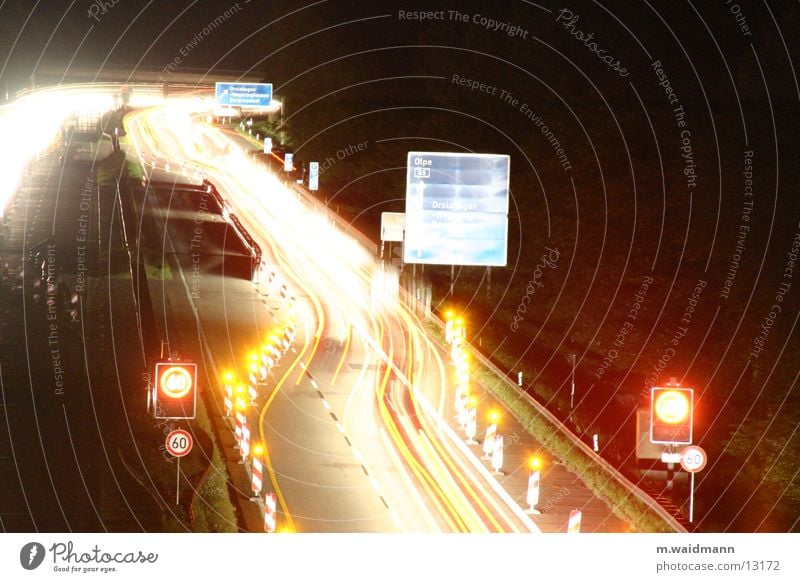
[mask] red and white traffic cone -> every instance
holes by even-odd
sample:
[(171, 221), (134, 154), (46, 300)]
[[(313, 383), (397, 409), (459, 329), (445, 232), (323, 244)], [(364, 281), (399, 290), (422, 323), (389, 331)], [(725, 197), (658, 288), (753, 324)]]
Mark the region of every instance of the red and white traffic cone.
[(567, 533), (580, 533), (581, 520), (582, 514), (580, 510), (574, 509), (571, 510), (568, 522)]
[(266, 533), (273, 533), (276, 531), (277, 519), (277, 498), (274, 492), (267, 494), (265, 499), (264, 520), (264, 528)]

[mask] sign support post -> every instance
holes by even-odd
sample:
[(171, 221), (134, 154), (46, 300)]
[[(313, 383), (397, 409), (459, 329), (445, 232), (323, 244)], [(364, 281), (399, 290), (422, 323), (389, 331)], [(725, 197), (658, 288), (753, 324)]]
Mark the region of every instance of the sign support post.
[(177, 459), (176, 492), (176, 505), (180, 504), (180, 461), (181, 457), (186, 456), (191, 450), (193, 446), (193, 439), (190, 433), (182, 429), (177, 429), (172, 431), (167, 435), (165, 443), (168, 452)]
[(690, 473), (690, 488), (689, 511), (689, 522), (693, 524), (694, 510), (694, 489), (695, 473), (700, 471), (707, 465), (707, 455), (704, 449), (698, 446), (692, 445), (683, 450), (680, 457), (680, 462), (683, 469)]

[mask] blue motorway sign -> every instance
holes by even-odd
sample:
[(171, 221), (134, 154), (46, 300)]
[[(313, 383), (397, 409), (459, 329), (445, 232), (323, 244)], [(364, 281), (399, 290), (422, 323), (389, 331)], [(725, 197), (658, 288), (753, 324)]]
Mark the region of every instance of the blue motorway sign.
[(272, 103), (272, 83), (238, 83), (218, 82), (214, 85), (217, 105), (226, 106), (259, 107), (269, 107)]
[(510, 159), (508, 155), (428, 152), (409, 152), (407, 166), (406, 203), (406, 226), (404, 246), (404, 262), (409, 263), (486, 266), (505, 266), (507, 262), (507, 240), (509, 199)]
[(313, 191), (318, 190), (319, 182), (319, 162), (314, 161), (309, 163), (309, 190)]

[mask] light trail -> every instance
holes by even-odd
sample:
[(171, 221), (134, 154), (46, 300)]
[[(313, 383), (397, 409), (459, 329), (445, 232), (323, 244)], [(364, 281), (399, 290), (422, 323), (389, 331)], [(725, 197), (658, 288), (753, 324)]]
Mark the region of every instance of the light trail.
[[(296, 386), (321, 358), (320, 343), (329, 334), (345, 340), (342, 355), (337, 359), (331, 382), (349, 391), (339, 431), (352, 439), (360, 423), (374, 423), (372, 412), (357, 396), (364, 387), (365, 372), (370, 361), (376, 363), (375, 396), (381, 427), (382, 459), (374, 446), (356, 446), (359, 455), (370, 467), (389, 465), (401, 472), (405, 499), (390, 499), (393, 509), (414, 510), (429, 529), (471, 532), (498, 531), (539, 531), (530, 520), (520, 518), (521, 509), (507, 496), (499, 494), (497, 483), (479, 463), (474, 463), (468, 449), (455, 446), (443, 427), (448, 379), (447, 367), (418, 319), (399, 302), (391, 298), (373, 310), (373, 276), (384, 275), (374, 256), (351, 237), (338, 230), (324, 208), (284, 184), (245, 154), (230, 136), (202, 120), (214, 103), (195, 98), (171, 100), (162, 106), (145, 109), (131, 116), (127, 125), (132, 144), (141, 160), (156, 159), (206, 176), (226, 198), (232, 209), (258, 243), (270, 248), (279, 267), (311, 308), (314, 332), (261, 410), (262, 428), (271, 402), (301, 361)], [(356, 330), (366, 349), (362, 372), (349, 386), (341, 373), (352, 354), (352, 330)], [(369, 470), (369, 485), (380, 492), (390, 490), (381, 484), (389, 475)], [(429, 405), (420, 388), (437, 394), (438, 408)], [(270, 476), (277, 489), (278, 479), (271, 471)], [(405, 373), (395, 363), (405, 361)]]

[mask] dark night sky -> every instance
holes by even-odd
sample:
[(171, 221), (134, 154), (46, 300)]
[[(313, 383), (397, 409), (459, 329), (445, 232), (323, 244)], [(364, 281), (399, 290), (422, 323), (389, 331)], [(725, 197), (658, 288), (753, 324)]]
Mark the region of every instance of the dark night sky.
[[(338, 164), (322, 179), (329, 192), (355, 181), (335, 196), (369, 230), (381, 210), (403, 210), (405, 152), (414, 149), (499, 152), (512, 155), (509, 268), (496, 270), (489, 309), (482, 301), (481, 270), (460, 270), (461, 302), (472, 311), (489, 344), (503, 342), (546, 389), (536, 393), (559, 410), (567, 372), (563, 356), (575, 350), (581, 359), (580, 385), (587, 388), (579, 431), (599, 430), (621, 458), (631, 441), (630, 412), (643, 403), (640, 390), (668, 349), (698, 281), (705, 283), (692, 321), (659, 379), (675, 376), (699, 388), (699, 441), (719, 463), (701, 476), (710, 530), (797, 530), (800, 405), (797, 376), (800, 347), (795, 329), (800, 313), (800, 265), (786, 278), (788, 253), (800, 227), (797, 162), (800, 95), (798, 84), (798, 3), (747, 0), (571, 2), (326, 1), (302, 3), (283, 1), (110, 2), (68, 1), (0, 2), (0, 85), (13, 91), (27, 85), (38, 63), (67, 72), (72, 67), (163, 70), (172, 62), (178, 70), (213, 74), (212, 68), (260, 73), (286, 100), (293, 145), (301, 159), (323, 159), (352, 144), (368, 141), (367, 153)], [(509, 327), (544, 247), (558, 248), (561, 254), (517, 332)], [(598, 374), (644, 277), (655, 278), (634, 329), (608, 370)], [(762, 354), (751, 353), (782, 281), (791, 284)], [(754, 186), (752, 217), (743, 220), (745, 154), (751, 151)], [(563, 147), (572, 168), (564, 170), (542, 130), (525, 112), (535, 111)], [(747, 515), (733, 515), (731, 500), (747, 496), (764, 473), (767, 478)], [(729, 293), (725, 291), (743, 224), (749, 228)], [(442, 19), (419, 22), (400, 13), (443, 10)], [(498, 90), (471, 90), (454, 81), (454, 74)], [(520, 31), (515, 36), (487, 28), (483, 17)], [(594, 47), (619, 61), (623, 76), (591, 51)], [(660, 84), (657, 67), (664, 71), (675, 102)], [(574, 37), (593, 32), (594, 46)], [(452, 9), (466, 15), (466, 23), (452, 17)], [(673, 109), (681, 106), (686, 116), (680, 121)]]

